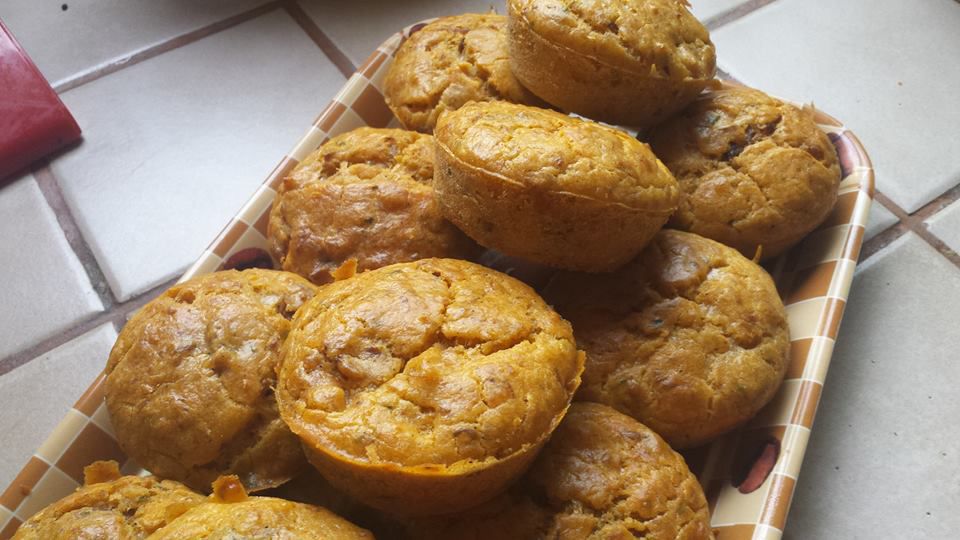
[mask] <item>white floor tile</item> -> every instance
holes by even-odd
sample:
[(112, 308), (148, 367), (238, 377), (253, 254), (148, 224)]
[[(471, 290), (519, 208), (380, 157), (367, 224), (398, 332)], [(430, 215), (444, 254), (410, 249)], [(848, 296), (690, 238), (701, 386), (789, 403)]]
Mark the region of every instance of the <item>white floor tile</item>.
[(960, 377), (960, 363), (956, 362), (960, 341), (955, 324), (960, 295), (960, 274), (953, 265), (915, 235), (910, 232), (867, 261), (854, 280), (846, 311), (788, 521), (786, 539), (874, 538), (954, 538), (960, 527), (960, 490), (956, 481), (960, 474), (960, 432), (955, 428), (960, 409), (955, 383)]
[(24, 176), (0, 188), (0, 299), (0, 359), (29, 347), (71, 326), (80, 320), (101, 310), (102, 305), (79, 261), (71, 250), (52, 212), (32, 177)]
[(0, 417), (0, 433), (5, 434), (4, 442), (0, 449), (0, 490), (9, 484), (29, 458), (43, 442), (103, 368), (116, 337), (116, 333), (111, 324), (106, 324), (59, 347), (0, 377), (0, 410), (5, 411)]
[(839, 2), (828, 0), (779, 0), (715, 31), (712, 36), (716, 44), (720, 67), (742, 81), (774, 94), (800, 101), (809, 101), (845, 122), (861, 138), (876, 167), (878, 186), (899, 205), (911, 213), (960, 181), (960, 152), (956, 152), (955, 132), (960, 119), (956, 88), (960, 87), (960, 74), (954, 52), (960, 51), (960, 3), (950, 0), (850, 0)]
[(116, 296), (123, 300), (176, 275), (196, 258), (297, 140), (344, 82), (342, 75), (286, 13), (276, 11), (67, 92), (62, 97), (86, 131), (83, 145), (52, 163), (69, 203)]
[(357, 67), (361, 65), (376, 47), (405, 26), (428, 18), (465, 13), (485, 13), (494, 8), (497, 13), (506, 14), (505, 2), (501, 0), (409, 0), (405, 1), (385, 0), (373, 0), (361, 2), (332, 2), (324, 0), (300, 0), (300, 4), (316, 23), (337, 45)]
[(871, 204), (870, 214), (865, 231), (864, 242), (872, 238), (898, 222), (898, 218), (882, 205), (875, 200)]
[(960, 252), (960, 202), (956, 202), (943, 209), (925, 222), (930, 231), (932, 232), (942, 240), (952, 249), (957, 252)]
[(39, 2), (35, 0), (4, 0), (0, 5), (0, 16), (50, 82), (60, 81), (154, 44), (218, 21), (256, 6), (266, 0), (167, 0), (161, 1), (139, 0), (67, 0)]
[(706, 21), (711, 18), (746, 2), (748, 0), (690, 0), (691, 10), (701, 21)]

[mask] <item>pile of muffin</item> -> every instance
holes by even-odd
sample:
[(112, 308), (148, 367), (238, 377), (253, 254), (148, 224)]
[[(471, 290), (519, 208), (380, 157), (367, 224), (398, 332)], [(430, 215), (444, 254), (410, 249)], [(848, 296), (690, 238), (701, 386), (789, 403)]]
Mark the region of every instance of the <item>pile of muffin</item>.
[[(402, 44), (383, 84), (387, 103), (407, 130), (362, 128), (332, 138), (297, 166), (282, 183), (271, 213), (267, 235), (280, 270), (220, 271), (178, 284), (141, 309), (123, 329), (107, 363), (106, 402), (122, 450), (157, 477), (120, 477), (115, 465), (93, 464), (85, 487), (26, 521), (15, 538), (68, 538), (97, 530), (103, 538), (370, 538), (373, 534), (316, 505), (246, 494), (293, 483), (266, 493), (320, 502), (388, 538), (711, 538), (705, 493), (675, 449), (699, 446), (751, 419), (775, 395), (788, 363), (789, 337), (784, 308), (773, 282), (757, 260), (782, 253), (821, 223), (833, 207), (840, 178), (837, 154), (807, 108), (797, 108), (758, 91), (714, 82), (716, 52), (705, 29), (678, 0), (507, 0), (507, 16), (470, 14), (439, 19), (419, 29)], [(624, 131), (593, 120), (638, 128), (647, 145)]]

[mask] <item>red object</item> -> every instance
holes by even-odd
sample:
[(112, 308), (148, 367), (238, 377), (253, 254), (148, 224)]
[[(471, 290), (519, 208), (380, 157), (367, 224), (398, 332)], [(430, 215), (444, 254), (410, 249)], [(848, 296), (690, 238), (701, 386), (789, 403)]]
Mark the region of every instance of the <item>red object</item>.
[(770, 474), (775, 466), (780, 452), (780, 441), (776, 439), (772, 438), (761, 447), (759, 452), (746, 474), (743, 480), (736, 485), (741, 493), (746, 494), (750, 493), (758, 489), (764, 482)]
[(81, 132), (76, 122), (57, 95), (2, 22), (0, 20), (0, 183), (38, 159), (78, 140)]

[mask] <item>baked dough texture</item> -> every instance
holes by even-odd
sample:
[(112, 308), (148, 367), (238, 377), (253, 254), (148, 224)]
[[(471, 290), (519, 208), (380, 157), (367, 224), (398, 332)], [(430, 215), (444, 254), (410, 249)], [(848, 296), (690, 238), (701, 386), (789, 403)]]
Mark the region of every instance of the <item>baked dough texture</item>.
[[(209, 501), (193, 508), (151, 536), (149, 540), (180, 540), (184, 539), (211, 540), (246, 539), (255, 540), (374, 540), (372, 534), (324, 508), (270, 497), (247, 497), (240, 484), (230, 485), (236, 478), (219, 478), (214, 484), (214, 494)], [(218, 492), (225, 490), (229, 493), (222, 495)]]
[(532, 289), (511, 277), (472, 263), (449, 259), (429, 259), (377, 269), (326, 286), (299, 312), (284, 350), (277, 392), (282, 417), (304, 443), (309, 459), (331, 484), (368, 505), (396, 514), (421, 515), (457, 511), (494, 497), (522, 472), (563, 417), (578, 383), (584, 360), (574, 344), (571, 328)]
[(508, 0), (508, 40), (511, 68), (521, 83), (539, 97), (565, 111), (616, 124), (648, 126), (663, 120), (682, 108), (707, 86), (715, 74), (716, 62), (715, 50), (705, 27), (678, 0)]
[(836, 151), (824, 132), (816, 126), (812, 107), (800, 108), (773, 98), (757, 90), (732, 86), (703, 94), (679, 115), (656, 128), (651, 141), (654, 150), (676, 177), (682, 189), (680, 205), (670, 222), (670, 227), (691, 231), (734, 247), (750, 258), (761, 245), (763, 258), (777, 256), (803, 238), (827, 218), (835, 203), (841, 175)]
[(679, 195), (679, 186), (666, 168), (645, 145), (623, 131), (548, 110), (503, 102), (476, 102), (442, 116), (435, 131), (436, 147), (435, 189), (443, 214), (480, 244), (503, 253), (553, 267), (596, 272), (612, 271), (635, 256), (675, 210)]
[(587, 364), (577, 399), (604, 403), (643, 422), (677, 448), (696, 447), (750, 419), (775, 395), (786, 370), (790, 342), (785, 310), (773, 282), (765, 270), (731, 248), (690, 233), (664, 229), (637, 259), (610, 276), (561, 273), (549, 284), (544, 296), (573, 324), (577, 342), (587, 353)]
[(306, 464), (298, 440), (280, 420), (273, 392), (280, 349), (290, 327), (290, 320), (301, 305), (314, 295), (316, 288), (306, 280), (291, 273), (251, 268), (242, 272), (231, 270), (206, 275), (175, 285), (143, 307), (125, 326), (112, 349), (106, 370), (106, 402), (120, 447), (141, 466), (160, 476), (181, 481), (198, 491), (208, 491), (212, 481), (221, 474), (236, 473), (250, 490), (266, 489), (285, 482)]
[(644, 538), (654, 540), (696, 540), (712, 538), (708, 509), (703, 490), (681, 456), (675, 452), (653, 431), (637, 421), (602, 404), (579, 402), (574, 404), (527, 474), (507, 493), (486, 504), (459, 514), (413, 521), (408, 528), (408, 537), (426, 540), (483, 540), (491, 538), (594, 540)]
[(73, 493), (48, 506), (23, 523), (12, 537), (16, 540), (109, 539), (142, 540), (193, 507), (204, 503), (206, 499), (178, 482), (154, 477), (120, 476), (116, 462), (96, 462), (85, 469), (88, 481)]
[(283, 182), (274, 201), (268, 224), (268, 240), (272, 254), (283, 269), (303, 276), (320, 285), (331, 281), (330, 273), (349, 259), (356, 259), (361, 271), (396, 263), (437, 256), (467, 258), (474, 256), (478, 250), (475, 244), (443, 218), (434, 199), (433, 180), (433, 141), (431, 136), (398, 129), (381, 129), (364, 127), (334, 137), (302, 161)]
[(520, 103), (536, 104), (541, 102), (521, 85), (511, 72), (507, 50), (507, 21), (505, 16), (493, 14), (463, 14), (439, 19), (428, 24), (413, 34), (400, 47), (384, 81), (384, 95), (388, 106), (406, 128), (427, 133), (432, 132), (438, 117), (445, 111), (454, 110), (471, 101), (503, 100)]

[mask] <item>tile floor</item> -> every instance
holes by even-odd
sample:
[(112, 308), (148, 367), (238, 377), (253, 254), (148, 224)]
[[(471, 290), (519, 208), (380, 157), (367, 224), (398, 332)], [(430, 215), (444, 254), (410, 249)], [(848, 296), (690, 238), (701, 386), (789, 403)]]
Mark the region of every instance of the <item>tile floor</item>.
[[(504, 9), (497, 0), (429, 0), (352, 2), (231, 0), (151, 2), (9, 0), (0, 4), (0, 14), (60, 93), (85, 131), (84, 142), (0, 189), (0, 399), (2, 432), (25, 432), (16, 427), (29, 423), (37, 436), (9, 442), (0, 451), (0, 485), (4, 487), (101, 367), (117, 332), (131, 312), (158, 293), (199, 254), (367, 54), (392, 31), (421, 18), (471, 10)], [(791, 99), (811, 101), (845, 121), (862, 138), (877, 168), (878, 195), (856, 278), (786, 532), (786, 538), (952, 537), (960, 527), (960, 454), (954, 420), (960, 415), (953, 383), (960, 375), (955, 353), (960, 341), (952, 326), (960, 293), (960, 156), (954, 134), (960, 119), (955, 90), (960, 84), (960, 68), (938, 56), (960, 48), (960, 1), (847, 0), (693, 0), (693, 11), (710, 26), (723, 71), (744, 82)]]

